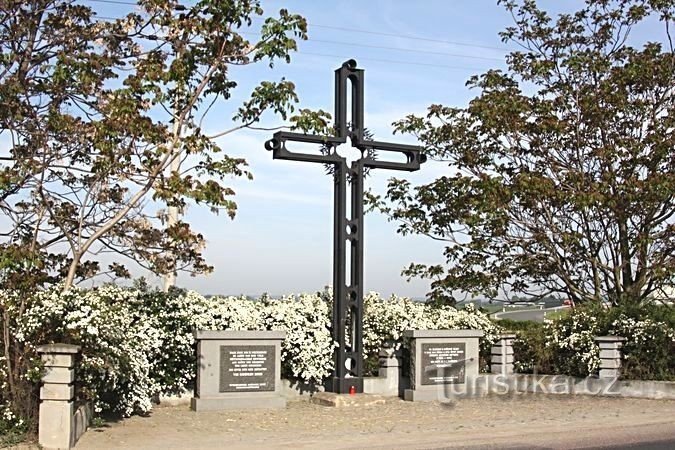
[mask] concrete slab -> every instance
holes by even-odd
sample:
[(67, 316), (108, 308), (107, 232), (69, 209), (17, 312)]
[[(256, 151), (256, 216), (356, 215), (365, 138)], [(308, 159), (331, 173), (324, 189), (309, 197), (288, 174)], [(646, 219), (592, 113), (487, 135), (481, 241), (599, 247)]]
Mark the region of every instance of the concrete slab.
[(236, 410), (234, 409), (282, 409), (286, 407), (287, 403), (285, 398), (277, 395), (272, 395), (268, 396), (235, 396), (204, 398), (191, 398), (191, 409), (198, 412), (203, 411)]
[(310, 402), (317, 405), (340, 408), (343, 407), (361, 407), (385, 404), (388, 399), (397, 399), (397, 397), (387, 397), (379, 395), (367, 394), (356, 394), (352, 395), (346, 394), (338, 394), (327, 392), (319, 392), (311, 397)]

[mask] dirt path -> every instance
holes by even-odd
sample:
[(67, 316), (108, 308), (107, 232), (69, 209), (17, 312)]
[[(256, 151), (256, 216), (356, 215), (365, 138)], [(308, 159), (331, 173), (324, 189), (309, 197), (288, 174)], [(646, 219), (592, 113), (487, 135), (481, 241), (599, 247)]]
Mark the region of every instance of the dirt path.
[(134, 417), (87, 432), (76, 446), (77, 450), (96, 449), (160, 449), (241, 448), (432, 448), (466, 446), (503, 448), (508, 446), (523, 447), (575, 448), (667, 439), (675, 441), (675, 401), (603, 398), (579, 396), (541, 396), (524, 394), (513, 397), (491, 397), (459, 401), (451, 404), (404, 402), (394, 398), (385, 405), (350, 409), (322, 407), (303, 401), (291, 402), (285, 410), (250, 410), (194, 413), (187, 406), (157, 407), (150, 417)]

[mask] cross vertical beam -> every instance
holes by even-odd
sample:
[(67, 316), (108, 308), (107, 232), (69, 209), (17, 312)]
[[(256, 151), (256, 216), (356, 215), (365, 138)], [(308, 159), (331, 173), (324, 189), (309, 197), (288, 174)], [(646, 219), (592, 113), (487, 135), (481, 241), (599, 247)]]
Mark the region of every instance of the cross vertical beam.
[(350, 268), (351, 272), (350, 283), (347, 300), (347, 307), (350, 311), (351, 321), (351, 331), (354, 368), (354, 375), (358, 381), (357, 392), (362, 392), (363, 360), (363, 338), (362, 323), (363, 319), (364, 269), (364, 249), (363, 240), (364, 222), (363, 218), (364, 180), (364, 168), (362, 160), (352, 162), (351, 169), (352, 180), (351, 185), (351, 209), (350, 232), (349, 236), (351, 248), (350, 254), (351, 260)]
[[(363, 302), (364, 280), (363, 276), (364, 244), (363, 208), (364, 200), (364, 180), (366, 169), (379, 168), (395, 170), (416, 171), (426, 159), (420, 147), (393, 143), (366, 140), (364, 121), (364, 70), (357, 68), (356, 60), (348, 60), (335, 71), (335, 119), (333, 136), (320, 136), (289, 132), (277, 132), (264, 146), (273, 152), (273, 158), (327, 164), (333, 166), (334, 188), (334, 225), (332, 337), (336, 346), (334, 352), (334, 371), (327, 388), (336, 393), (363, 392)], [(328, 149), (322, 154), (290, 152), (286, 147), (287, 141), (318, 144)], [(346, 142), (349, 137), (352, 146), (361, 151), (362, 157), (348, 165), (347, 160), (335, 151), (336, 147)], [(382, 161), (374, 156), (374, 149), (403, 154), (406, 162)], [(347, 121), (347, 83), (351, 83), (351, 120)], [(351, 184), (351, 208), (349, 217), (347, 217), (347, 183)], [(351, 257), (347, 262), (347, 248)]]
[(338, 349), (346, 349), (347, 335), (347, 312), (342, 301), (337, 300), (347, 297), (345, 281), (346, 277), (346, 228), (347, 224), (346, 213), (346, 189), (348, 168), (346, 162), (334, 165), (334, 240), (333, 269), (333, 302), (332, 337), (337, 346), (334, 352), (334, 372), (328, 387), (334, 392), (343, 392), (339, 382), (348, 376), (347, 368), (348, 356), (346, 351), (338, 351)]

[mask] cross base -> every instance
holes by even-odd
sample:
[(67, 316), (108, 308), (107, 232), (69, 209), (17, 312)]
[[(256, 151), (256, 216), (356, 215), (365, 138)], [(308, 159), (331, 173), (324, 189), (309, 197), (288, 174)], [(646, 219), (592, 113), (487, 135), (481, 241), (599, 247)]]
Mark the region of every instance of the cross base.
[(326, 390), (333, 393), (340, 394), (349, 394), (352, 387), (354, 387), (354, 393), (363, 393), (363, 377), (331, 377), (327, 383)]

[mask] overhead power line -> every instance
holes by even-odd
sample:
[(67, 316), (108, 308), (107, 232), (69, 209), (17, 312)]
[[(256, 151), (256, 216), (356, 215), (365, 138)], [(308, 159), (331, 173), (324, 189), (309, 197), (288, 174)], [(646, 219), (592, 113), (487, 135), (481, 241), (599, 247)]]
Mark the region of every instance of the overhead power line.
[[(376, 45), (347, 42), (308, 38), (308, 42), (312, 42), (332, 44), (357, 47), (365, 48), (380, 49), (414, 53), (436, 55), (454, 57), (472, 59), (496, 61), (504, 61), (504, 58), (488, 57), (441, 52), (406, 48), (402, 48), (387, 46), (382, 46)], [(259, 34), (257, 33), (241, 33), (244, 34)]]
[(353, 59), (360, 61), (382, 62), (383, 63), (406, 65), (443, 68), (455, 70), (478, 71), (482, 72), (488, 70), (485, 68), (480, 68), (460, 66), (456, 66), (428, 63), (409, 61), (405, 61), (384, 59), (364, 57), (354, 56), (349, 56), (308, 52), (300, 50), (294, 53), (298, 54), (323, 57), (337, 58), (342, 60)]
[[(310, 52), (302, 50), (298, 50), (293, 53), (296, 54), (314, 56), (327, 58), (350, 59), (356, 59), (360, 61), (368, 61), (404, 65), (428, 67), (444, 68), (454, 70), (479, 71), (481, 72), (487, 70), (486, 68), (481, 68), (461, 66), (446, 65), (440, 64), (398, 60), (363, 57), (353, 55), (349, 56)], [(119, 18), (100, 16), (96, 16), (98, 19), (110, 21), (118, 20)], [(445, 54), (451, 56), (460, 56), (462, 55), (457, 55)], [(244, 34), (259, 34), (257, 33), (241, 33)], [(499, 61), (503, 60), (494, 58)], [(105, 0), (97, 0), (101, 2)], [(150, 36), (146, 36), (146, 38), (150, 38)], [(395, 47), (391, 49), (397, 50)], [(417, 52), (421, 54), (425, 52)], [(409, 50), (407, 49), (399, 49), (402, 50)], [(482, 59), (489, 59), (487, 58), (479, 58)]]
[(439, 43), (460, 46), (490, 49), (502, 51), (509, 51), (509, 49), (504, 47), (499, 47), (476, 44), (454, 41), (442, 40), (430, 38), (417, 37), (413, 36), (397, 34), (393, 33), (381, 32), (351, 28), (323, 25), (308, 23), (308, 25), (320, 28), (331, 29), (341, 31), (346, 31), (367, 34), (376, 35), (406, 39)]
[[(382, 36), (404, 39), (438, 43), (458, 46), (488, 49), (502, 51), (509, 51), (509, 48), (463, 42), (422, 37), (383, 32), (336, 26), (319, 24), (308, 22), (308, 26), (312, 27), (343, 31)], [(114, 4), (137, 6), (137, 3), (120, 0), (84, 0), (82, 1), (90, 2)]]
[[(381, 49), (415, 53), (437, 55), (473, 59), (496, 61), (504, 62), (504, 58), (488, 57), (451, 53), (405, 48), (364, 44), (352, 42), (348, 42), (308, 38), (308, 42), (324, 43), (349, 46), (365, 48)], [(240, 34), (260, 36), (260, 33), (252, 32), (239, 31)]]
[[(480, 68), (461, 66), (455, 66), (439, 64), (419, 62), (384, 59), (365, 57), (354, 56), (354, 55), (349, 56), (329, 54), (311, 52), (307, 52), (302, 50), (298, 50), (293, 53), (296, 54), (329, 58), (336, 58), (344, 60), (351, 59), (356, 59), (360, 61), (368, 61), (395, 64), (417, 66), (443, 68), (454, 70), (479, 71), (485, 71), (485, 68)], [(119, 20), (116, 18), (101, 16), (96, 17), (103, 20)]]

